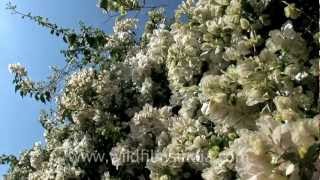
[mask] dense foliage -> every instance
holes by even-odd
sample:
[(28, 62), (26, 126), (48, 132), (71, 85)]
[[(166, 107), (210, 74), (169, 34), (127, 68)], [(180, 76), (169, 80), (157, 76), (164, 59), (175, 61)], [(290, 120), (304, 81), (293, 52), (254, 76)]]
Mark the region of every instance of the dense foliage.
[(12, 156), (0, 156), (0, 163), (9, 163), (11, 167), (6, 177), (11, 180), (109, 179), (134, 179), (173, 180), (194, 179), (217, 180), (292, 180), (307, 179), (318, 180), (320, 175), (320, 120), (318, 102), (319, 47), (320, 35), (318, 27), (319, 9), (318, 1), (312, 0), (184, 0), (176, 11), (173, 22), (167, 21), (162, 8), (150, 10), (143, 34), (139, 37), (135, 31), (137, 20), (126, 15), (128, 11), (138, 11), (144, 8), (146, 2), (135, 0), (102, 0), (97, 4), (107, 12), (120, 11), (113, 29), (113, 34), (107, 34), (101, 30), (82, 25), (80, 32), (61, 28), (43, 18), (18, 12), (15, 6), (9, 4), (9, 9), (50, 29), (51, 33), (61, 37), (69, 46), (63, 52), (66, 58), (66, 65), (63, 69), (53, 68), (53, 73), (48, 82), (35, 82), (31, 80), (26, 69), (20, 64), (10, 65), (10, 70), (15, 76), (14, 83), (18, 92), (23, 96), (29, 95), (45, 103), (55, 99), (56, 109), (41, 114), (41, 122), (45, 130), (46, 143), (42, 145), (36, 143), (33, 148), (22, 153), (19, 158)]

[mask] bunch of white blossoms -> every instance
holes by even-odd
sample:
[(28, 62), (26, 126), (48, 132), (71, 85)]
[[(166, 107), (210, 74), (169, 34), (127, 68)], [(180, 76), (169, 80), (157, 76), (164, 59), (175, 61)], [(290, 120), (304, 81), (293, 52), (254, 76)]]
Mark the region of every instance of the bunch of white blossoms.
[[(174, 21), (168, 26), (162, 15), (162, 10), (151, 12), (151, 19), (146, 26), (146, 32), (139, 42), (134, 32), (138, 20), (121, 18), (116, 20), (113, 35), (108, 36), (106, 44), (96, 51), (105, 55), (106, 61), (88, 64), (66, 78), (65, 86), (58, 98), (58, 111), (53, 120), (47, 122), (46, 135), (47, 145), (42, 148), (37, 146), (20, 157), (18, 165), (8, 173), (13, 177), (19, 176), (34, 179), (79, 179), (91, 176), (107, 179), (119, 178), (124, 179), (180, 180), (188, 179), (223, 180), (243, 179), (248, 180), (280, 180), (319, 179), (320, 171), (320, 122), (318, 106), (316, 100), (318, 95), (317, 78), (319, 74), (319, 32), (314, 32), (314, 23), (306, 10), (306, 6), (299, 1), (295, 4), (274, 0), (187, 0), (182, 2), (176, 12)], [(70, 156), (87, 155), (94, 152), (105, 153), (109, 161), (105, 164), (95, 162), (79, 163), (71, 161)], [(105, 9), (114, 9), (136, 1), (103, 1), (107, 3)], [(10, 65), (11, 71), (23, 77), (27, 75), (26, 70), (19, 65)], [(313, 23), (304, 29), (305, 21)], [(127, 154), (136, 159), (127, 159)]]
[(173, 36), (174, 42), (170, 47), (168, 51), (168, 55), (166, 60), (166, 64), (168, 71), (168, 75), (170, 83), (173, 89), (177, 89), (182, 86), (186, 85), (196, 84), (195, 77), (201, 73), (201, 64), (202, 66), (200, 55), (200, 43), (199, 39), (201, 38), (200, 34), (187, 27), (187, 26), (176, 24), (172, 26), (171, 35)]
[(28, 77), (28, 73), (25, 67), (20, 64), (21, 63), (17, 63), (15, 64), (11, 64), (8, 66), (9, 72), (15, 75), (16, 86), (16, 90), (21, 90), (19, 91), (25, 95), (29, 92), (34, 89), (35, 85), (35, 83)]
[[(43, 179), (64, 179), (73, 178), (77, 179), (84, 174), (83, 170), (79, 167), (81, 163), (85, 163), (89, 159), (93, 152), (93, 146), (91, 142), (92, 140), (90, 135), (81, 132), (73, 131), (73, 134), (62, 142), (57, 142), (54, 146), (49, 149), (45, 149), (39, 145), (35, 145), (33, 149), (29, 153), (30, 157), (30, 161), (31, 167), (36, 170), (30, 173), (28, 178), (32, 180)], [(57, 136), (56, 138), (62, 138)]]
[[(212, 1), (201, 0), (197, 1), (184, 1), (177, 12), (176, 21), (171, 27), (170, 31), (160, 29), (155, 31), (150, 40), (146, 55), (140, 56), (136, 60), (142, 63), (138, 65), (147, 69), (145, 74), (140, 71), (139, 77), (147, 77), (154, 62), (165, 64), (168, 71), (168, 78), (173, 95), (171, 97), (171, 105), (183, 106), (178, 115), (181, 116), (174, 121), (172, 128), (168, 127), (170, 142), (156, 157), (163, 159), (171, 153), (186, 152), (194, 147), (199, 151), (205, 146), (204, 152), (210, 157), (222, 151), (216, 160), (213, 160), (211, 167), (204, 171), (203, 177), (207, 179), (230, 179), (237, 177), (246, 179), (238, 165), (243, 160), (234, 154), (238, 147), (234, 145), (223, 147), (210, 147), (210, 137), (217, 136), (204, 133), (212, 130), (219, 135), (226, 135), (235, 130), (240, 137), (245, 136), (240, 129), (249, 129), (258, 134), (262, 131), (258, 120), (262, 113), (269, 113), (273, 116), (272, 120), (280, 126), (290, 126), (290, 131), (302, 128), (300, 135), (293, 133), (295, 137), (300, 136), (309, 130), (302, 130), (306, 123), (315, 129), (320, 127), (313, 120), (305, 119), (306, 113), (312, 111), (316, 113), (314, 97), (314, 87), (306, 86), (306, 82), (314, 82), (318, 67), (317, 61), (309, 58), (310, 54), (307, 43), (300, 32), (296, 32), (292, 22), (288, 20), (277, 30), (270, 31), (266, 34), (261, 33), (263, 28), (268, 27), (271, 22), (270, 15), (266, 13), (271, 1), (242, 1), (238, 0), (224, 1)], [(151, 179), (182, 178), (181, 169), (183, 163), (156, 161), (149, 160), (148, 167), (151, 171)], [(204, 134), (194, 137), (194, 143), (191, 135), (186, 135), (189, 139), (180, 140), (188, 133), (180, 131), (176, 123), (190, 120), (194, 126), (206, 117), (214, 123), (212, 128), (199, 124)], [(289, 171), (293, 166), (289, 165), (288, 175), (283, 171), (277, 177), (298, 177)], [(170, 39), (164, 44), (158, 48), (160, 31), (166, 33), (161, 39)], [(257, 172), (253, 172), (257, 180), (264, 177)], [(205, 163), (197, 165), (194, 169), (206, 167)], [(253, 12), (245, 12), (244, 8), (252, 7)], [(295, 169), (303, 171), (299, 165), (294, 165)], [(316, 137), (310, 144), (318, 144)], [(202, 114), (199, 119), (199, 105)], [(250, 13), (254, 14), (257, 18), (250, 17)], [(158, 52), (150, 56), (149, 52)], [(191, 129), (184, 125), (182, 129)], [(245, 171), (250, 166), (243, 166)], [(310, 145), (301, 149), (309, 149)], [(246, 147), (240, 142), (241, 147)], [(268, 168), (269, 164), (263, 164)], [(152, 51), (153, 47), (158, 47)], [(269, 178), (273, 178), (272, 174)]]
[[(270, 115), (262, 115), (257, 122), (258, 127), (258, 131), (240, 130), (238, 133), (240, 137), (233, 142), (229, 148), (220, 153), (218, 158), (211, 159), (211, 167), (205, 170), (203, 174), (204, 179), (208, 180), (217, 179), (231, 179), (235, 171), (240, 179), (271, 179), (269, 180), (303, 179), (307, 173), (314, 180), (319, 178), (319, 170), (317, 168), (319, 160), (318, 156), (313, 154), (313, 156), (311, 151), (315, 151), (318, 147), (317, 143), (320, 135), (320, 120), (318, 116), (312, 119), (301, 119), (297, 121), (283, 124), (276, 120)], [(309, 161), (316, 160), (314, 163), (315, 167), (314, 172), (311, 171), (311, 176), (306, 172), (308, 168), (312, 168), (313, 164)]]
[(30, 161), (31, 167), (35, 168), (36, 169), (37, 169), (41, 167), (41, 164), (44, 158), (44, 154), (43, 150), (41, 146), (41, 145), (42, 144), (36, 143), (33, 148), (33, 149), (30, 153)]
[(58, 180), (69, 179), (79, 179), (79, 178), (83, 173), (83, 171), (79, 168), (73, 165), (70, 165), (69, 160), (65, 158), (65, 156), (62, 151), (60, 151), (57, 149), (50, 153), (50, 156), (48, 161), (43, 162), (43, 164), (41, 168), (37, 169), (29, 174), (28, 179), (32, 180), (45, 179), (54, 179)]
[[(240, 133), (240, 138), (236, 140), (232, 146), (233, 151), (236, 155), (236, 162), (235, 169), (238, 173), (241, 179), (269, 179), (273, 180), (284, 179), (303, 179), (307, 174), (308, 168), (312, 167), (311, 163), (316, 163), (309, 161), (314, 159), (311, 155), (311, 151), (315, 150), (320, 136), (320, 121), (319, 117), (312, 119), (301, 119), (295, 122), (290, 122), (282, 125), (279, 121), (275, 121), (271, 116), (262, 116), (258, 122), (259, 130), (260, 131), (254, 132), (245, 131)], [(313, 176), (317, 180), (319, 176), (316, 178), (316, 171)]]
[(200, 122), (192, 119), (175, 118), (169, 128), (169, 136), (171, 139), (166, 147), (157, 150), (153, 157), (147, 161), (147, 166), (151, 172), (150, 179), (160, 179), (165, 177), (169, 178), (179, 178), (185, 176), (187, 177), (190, 176), (189, 172), (183, 172), (184, 165), (187, 164), (198, 173), (204, 168), (208, 166), (207, 157), (207, 153), (209, 145), (209, 141), (207, 139), (208, 134), (206, 128), (201, 125)]
[(112, 36), (107, 38), (108, 44), (107, 42), (106, 47), (117, 48), (123, 48), (123, 46), (125, 46), (134, 42), (134, 29), (136, 29), (137, 28), (136, 23), (137, 25), (138, 21), (137, 19), (121, 19), (116, 21), (113, 29), (114, 33)]
[(132, 78), (136, 84), (140, 84), (148, 78), (150, 78), (152, 71), (161, 72), (161, 67), (165, 62), (167, 57), (169, 46), (173, 42), (173, 38), (168, 30), (166, 29), (164, 24), (160, 24), (158, 29), (155, 29), (150, 36), (150, 42), (148, 43), (146, 48), (141, 50), (131, 57), (126, 58), (126, 63), (130, 66), (132, 73)]
[(136, 9), (140, 8), (140, 1), (138, 0), (123, 0), (119, 1), (107, 0), (99, 0), (98, 3), (98, 7), (102, 8), (107, 13), (109, 13), (113, 11), (118, 11), (122, 14), (128, 13), (127, 12), (127, 11)]
[[(264, 110), (272, 111), (270, 108), (270, 100), (273, 100), (277, 110), (277, 119), (282, 121), (293, 120), (304, 115), (299, 109), (306, 111), (311, 110), (314, 100), (313, 89), (303, 87), (303, 81), (307, 81), (311, 79), (315, 79), (314, 73), (316, 65), (312, 61), (313, 66), (309, 67), (304, 65), (308, 59), (308, 52), (306, 43), (299, 33), (295, 32), (290, 21), (282, 26), (281, 31), (275, 30), (269, 33), (270, 37), (266, 41), (266, 47), (257, 56), (243, 57), (239, 56), (236, 60), (237, 64), (228, 66), (224, 72), (217, 74), (213, 71), (202, 78), (200, 85), (204, 96), (204, 102), (203, 107), (204, 113), (214, 118), (218, 124), (225, 124), (229, 126), (239, 128), (243, 127), (252, 129), (255, 125), (255, 120), (261, 111), (260, 105), (264, 106)], [(279, 100), (287, 99), (285, 106), (279, 106)], [(232, 53), (238, 51), (234, 49)], [(238, 45), (242, 44), (239, 41)]]
[(8, 67), (8, 68), (10, 72), (10, 73), (15, 74), (18, 76), (23, 77), (23, 76), (27, 76), (27, 72), (26, 68), (19, 63), (15, 63), (17, 64), (10, 64)]
[[(58, 102), (62, 114), (65, 110), (69, 110), (73, 112), (73, 121), (79, 123), (83, 120), (93, 117), (95, 110), (104, 107), (109, 107), (112, 97), (117, 94), (118, 90), (116, 83), (111, 80), (110, 77), (109, 72), (105, 70), (100, 72), (98, 72), (92, 68), (88, 68), (80, 71), (72, 75), (68, 81), (65, 89)], [(93, 97), (96, 101), (96, 104), (91, 104)]]
[[(132, 119), (130, 123), (130, 128), (131, 130), (126, 141), (120, 143), (112, 149), (111, 153), (112, 163), (117, 167), (126, 163), (131, 163), (124, 157), (130, 153), (134, 153), (138, 158), (139, 154), (137, 152), (149, 151), (155, 148), (161, 149), (167, 146), (170, 140), (168, 132), (168, 126), (172, 123), (173, 119), (172, 118), (171, 108), (166, 106), (159, 109), (154, 108), (150, 105), (146, 104), (141, 111), (136, 113)], [(148, 158), (143, 159), (139, 157), (144, 163)]]

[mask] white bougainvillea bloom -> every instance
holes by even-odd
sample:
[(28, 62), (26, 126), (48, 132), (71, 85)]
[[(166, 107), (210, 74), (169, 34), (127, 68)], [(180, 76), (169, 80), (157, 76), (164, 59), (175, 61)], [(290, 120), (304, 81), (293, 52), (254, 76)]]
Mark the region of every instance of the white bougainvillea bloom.
[[(11, 179), (95, 179), (150, 179), (154, 180), (189, 179), (222, 180), (242, 179), (247, 180), (292, 180), (307, 179), (318, 180), (320, 172), (319, 156), (320, 122), (317, 100), (318, 90), (316, 84), (319, 73), (319, 32), (314, 32), (313, 27), (319, 25), (313, 16), (308, 17), (310, 7), (304, 12), (311, 2), (304, 3), (269, 0), (187, 0), (182, 2), (175, 12), (175, 16), (172, 22), (167, 22), (162, 9), (150, 11), (141, 39), (136, 32), (138, 20), (122, 16), (116, 19), (112, 34), (108, 35), (92, 29), (85, 33), (76, 35), (76, 44), (69, 44), (72, 54), (78, 45), (75, 60), (69, 63), (73, 69), (64, 78), (63, 86), (57, 95), (57, 109), (49, 115), (40, 117), (45, 130), (46, 145), (42, 146), (35, 146), (30, 150), (23, 153), (9, 172)], [(30, 89), (37, 89), (37, 84), (28, 77), (27, 70), (19, 64), (9, 65), (10, 71), (16, 76), (17, 84), (25, 94), (31, 93)], [(123, 16), (130, 8), (138, 11), (141, 2), (136, 0), (113, 1), (107, 0), (99, 2), (104, 10), (109, 11), (119, 10)], [(74, 159), (78, 157), (89, 156), (96, 153), (106, 155), (104, 163)], [(140, 161), (128, 158), (127, 156), (140, 157)], [(90, 52), (89, 58), (82, 59)]]
[(8, 68), (10, 72), (18, 75), (19, 76), (24, 77), (22, 76), (27, 76), (27, 72), (26, 68), (19, 63), (15, 63), (17, 64), (10, 64), (8, 67)]

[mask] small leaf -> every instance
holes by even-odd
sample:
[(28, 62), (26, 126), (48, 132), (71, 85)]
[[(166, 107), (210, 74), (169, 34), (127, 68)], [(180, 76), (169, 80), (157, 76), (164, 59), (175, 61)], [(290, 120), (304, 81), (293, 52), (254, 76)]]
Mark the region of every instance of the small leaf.
[(35, 96), (35, 98), (38, 102), (39, 100), (39, 96), (38, 92)]
[(47, 91), (45, 92), (46, 100), (49, 101), (51, 100), (51, 95), (49, 91)]
[(63, 40), (66, 44), (68, 42), (66, 36), (63, 36)]
[(15, 88), (15, 92), (17, 92), (21, 87), (21, 85), (16, 85)]
[(40, 99), (42, 103), (46, 103), (46, 101), (44, 95), (42, 95), (44, 94), (40, 95)]

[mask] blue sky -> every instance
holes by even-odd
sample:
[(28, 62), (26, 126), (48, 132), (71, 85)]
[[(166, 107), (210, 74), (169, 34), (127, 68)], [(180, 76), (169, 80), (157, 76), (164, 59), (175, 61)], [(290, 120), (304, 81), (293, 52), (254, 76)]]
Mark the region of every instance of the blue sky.
[[(44, 105), (36, 102), (29, 98), (22, 99), (19, 95), (14, 93), (14, 88), (11, 82), (13, 77), (8, 73), (8, 64), (19, 62), (26, 66), (32, 79), (37, 80), (45, 79), (49, 74), (49, 65), (63, 65), (64, 59), (60, 52), (65, 46), (61, 39), (51, 35), (48, 30), (40, 27), (34, 23), (28, 20), (19, 18), (17, 15), (13, 15), (5, 9), (6, 0), (1, 0), (0, 5), (0, 112), (1, 116), (0, 123), (0, 154), (18, 154), (23, 150), (32, 147), (33, 143), (38, 141), (42, 141), (43, 130), (38, 120), (38, 116), (41, 109), (46, 108)], [(40, 15), (49, 18), (50, 21), (67, 28), (77, 28), (80, 20), (95, 27), (99, 27), (108, 32), (112, 31), (112, 21), (106, 21), (107, 17), (100, 9), (96, 7), (96, 0), (39, 0), (17, 1), (11, 1), (18, 5), (18, 9), (23, 12), (32, 12), (33, 15)], [(167, 10), (171, 16), (173, 11), (181, 0), (150, 0), (149, 3), (168, 4)], [(7, 168), (4, 166), (0, 166), (0, 180)], [(141, 24), (145, 18), (145, 13), (141, 13)]]

